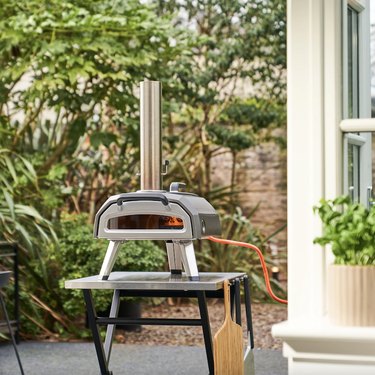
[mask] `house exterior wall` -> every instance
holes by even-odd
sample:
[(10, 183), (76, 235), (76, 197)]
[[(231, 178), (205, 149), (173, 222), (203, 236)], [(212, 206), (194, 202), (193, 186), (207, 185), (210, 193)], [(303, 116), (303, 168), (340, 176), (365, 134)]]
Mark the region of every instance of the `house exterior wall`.
[[(288, 153), (288, 320), (273, 327), (273, 336), (284, 339), (284, 355), (288, 358), (289, 374), (294, 375), (326, 374), (335, 375), (349, 374), (364, 375), (375, 374), (375, 327), (334, 327), (326, 321), (326, 269), (328, 264), (332, 262), (332, 254), (313, 244), (314, 238), (321, 234), (321, 224), (318, 218), (313, 215), (312, 208), (322, 197), (329, 199), (342, 193), (342, 147), (343, 135), (340, 130), (340, 123), (343, 117), (343, 36), (343, 11), (348, 2), (344, 0), (288, 0)], [(355, 0), (353, 5), (368, 6), (368, 1)]]

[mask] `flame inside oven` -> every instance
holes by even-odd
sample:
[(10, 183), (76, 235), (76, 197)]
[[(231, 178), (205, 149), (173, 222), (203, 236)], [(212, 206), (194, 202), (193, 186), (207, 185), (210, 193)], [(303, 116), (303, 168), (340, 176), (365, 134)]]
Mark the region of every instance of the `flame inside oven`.
[(108, 229), (120, 229), (129, 230), (146, 229), (144, 230), (150, 229), (159, 230), (157, 229), (179, 230), (184, 229), (184, 223), (182, 219), (178, 217), (172, 216), (159, 215), (143, 214), (139, 214), (135, 215), (129, 215), (113, 218), (108, 221)]

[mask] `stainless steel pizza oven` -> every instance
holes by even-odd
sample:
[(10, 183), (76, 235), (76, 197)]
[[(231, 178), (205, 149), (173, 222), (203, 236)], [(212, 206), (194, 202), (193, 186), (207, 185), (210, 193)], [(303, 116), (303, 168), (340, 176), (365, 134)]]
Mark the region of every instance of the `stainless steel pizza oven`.
[(154, 81), (143, 81), (141, 85), (141, 114), (141, 191), (110, 196), (96, 214), (94, 226), (94, 237), (111, 240), (99, 275), (99, 279), (108, 279), (116, 258), (121, 243), (130, 240), (165, 240), (171, 274), (182, 275), (182, 267), (191, 280), (198, 280), (199, 276), (194, 251), (193, 240), (200, 239), (213, 235), (220, 235), (221, 231), (219, 218), (215, 210), (209, 202), (198, 195), (182, 191), (185, 184), (177, 182), (171, 183), (169, 191), (161, 190), (163, 169), (167, 168), (168, 162), (162, 163), (161, 154), (161, 83)]

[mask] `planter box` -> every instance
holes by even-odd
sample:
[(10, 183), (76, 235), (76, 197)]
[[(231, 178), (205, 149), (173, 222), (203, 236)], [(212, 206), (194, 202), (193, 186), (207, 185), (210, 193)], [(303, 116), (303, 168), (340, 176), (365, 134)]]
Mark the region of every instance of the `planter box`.
[[(142, 306), (140, 302), (138, 301), (121, 300), (120, 303), (118, 315), (119, 317), (126, 318), (136, 319), (141, 318), (142, 312)], [(116, 325), (116, 329), (120, 329), (128, 332), (133, 331), (134, 331), (138, 332), (142, 330), (142, 326), (140, 325)]]
[(327, 298), (328, 318), (332, 324), (348, 326), (375, 326), (375, 266), (357, 266), (335, 265), (328, 266), (327, 283)]

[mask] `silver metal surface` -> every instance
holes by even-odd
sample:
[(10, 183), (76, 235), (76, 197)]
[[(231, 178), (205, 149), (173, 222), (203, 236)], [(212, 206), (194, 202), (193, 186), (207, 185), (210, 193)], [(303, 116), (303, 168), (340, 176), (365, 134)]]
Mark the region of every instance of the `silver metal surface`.
[(146, 80), (140, 83), (140, 162), (141, 190), (161, 190), (162, 186), (162, 158), (161, 135), (161, 83), (157, 81), (148, 81)]
[[(164, 196), (169, 203), (165, 205), (160, 201), (154, 201), (141, 198), (147, 194), (153, 194), (149, 192), (128, 193), (132, 196), (132, 201), (122, 202), (120, 206), (117, 201), (128, 194), (119, 194), (109, 197), (96, 214), (94, 225), (94, 236), (100, 238), (105, 238), (110, 240), (119, 241), (128, 239), (179, 240), (187, 240), (198, 239), (221, 234), (220, 221), (217, 213), (211, 204), (203, 198), (193, 194), (183, 193), (155, 192), (160, 196)], [(109, 229), (109, 221), (122, 216), (132, 215), (149, 214), (173, 216), (183, 219), (184, 223), (184, 228), (179, 230), (161, 229), (154, 230), (144, 229), (131, 230), (127, 229)], [(135, 199), (138, 195), (140, 199)]]
[(106, 280), (110, 274), (114, 265), (118, 252), (120, 244), (121, 246), (122, 241), (110, 241), (108, 245), (108, 246), (105, 257), (103, 261), (101, 269), (98, 277), (99, 277), (100, 280)]
[(176, 193), (180, 192), (180, 189), (183, 190), (186, 188), (186, 184), (182, 182), (173, 182), (170, 184), (169, 191), (170, 192), (172, 192)]
[[(147, 201), (124, 202), (121, 206), (114, 204), (107, 208), (101, 216), (98, 228), (98, 238), (105, 238), (118, 241), (125, 240), (149, 239), (156, 240), (183, 239), (192, 239), (193, 237), (190, 215), (180, 206), (174, 203), (164, 206), (161, 202)], [(174, 216), (182, 219), (184, 223), (184, 228), (179, 230), (161, 229), (108, 229), (108, 220), (126, 215), (138, 215), (136, 214)]]
[(182, 264), (181, 253), (179, 245), (174, 243), (174, 242), (167, 241), (166, 244), (168, 259), (169, 269), (172, 271), (182, 271)]
[(98, 275), (67, 281), (65, 283), (65, 288), (70, 289), (109, 289), (132, 290), (217, 290), (222, 288), (223, 280), (232, 280), (244, 277), (246, 273), (200, 273), (200, 281), (190, 281), (187, 275), (184, 274), (180, 277), (175, 277), (168, 272), (112, 272), (108, 280), (99, 280)]
[(192, 241), (187, 241), (189, 242), (178, 242), (179, 246), (180, 246), (181, 256), (184, 267), (185, 272), (188, 277), (196, 279), (200, 277), (199, 276), (196, 260), (194, 249), (194, 246)]

